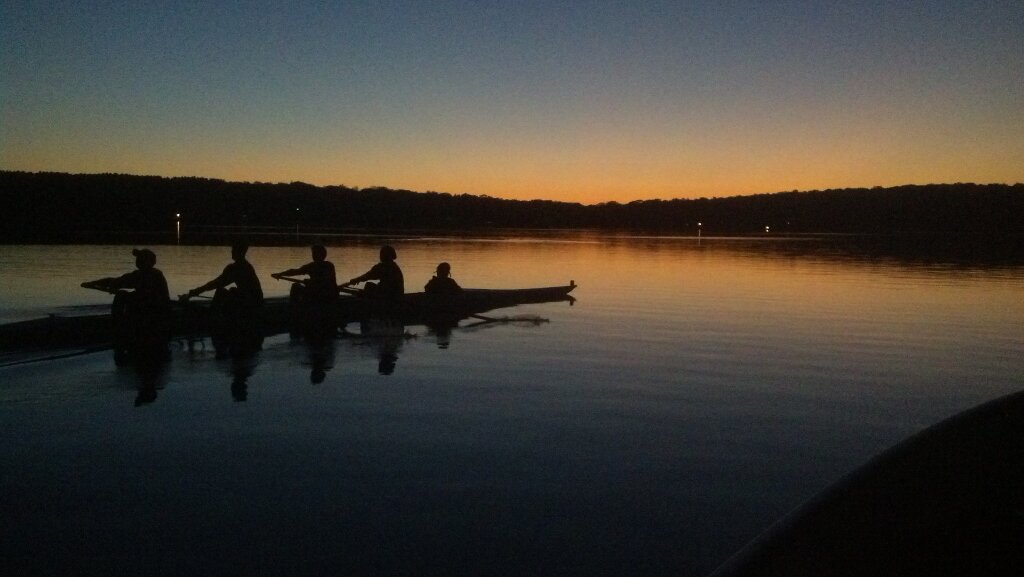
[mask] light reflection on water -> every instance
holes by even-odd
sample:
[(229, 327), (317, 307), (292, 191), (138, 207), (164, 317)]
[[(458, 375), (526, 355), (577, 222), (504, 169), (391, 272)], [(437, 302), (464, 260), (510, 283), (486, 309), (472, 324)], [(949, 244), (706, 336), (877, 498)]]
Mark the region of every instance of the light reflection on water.
[[(0, 491), (25, 504), (4, 509), (26, 532), (3, 547), (38, 552), (57, 549), (113, 560), (126, 542), (144, 551), (134, 564), (173, 572), (231, 573), (220, 565), (305, 574), (374, 568), (382, 573), (705, 574), (774, 519), (876, 453), (932, 422), (1024, 386), (1024, 268), (1020, 263), (935, 256), (925, 251), (843, 247), (840, 242), (633, 238), (574, 235), (567, 238), (396, 240), (409, 291), (424, 285), (438, 261), (448, 261), (463, 287), (527, 287), (578, 282), (577, 304), (532, 305), (507, 313), (534, 313), (552, 320), (540, 326), (498, 325), (453, 332), (446, 347), (421, 327), (412, 329), (420, 337), (393, 344), (394, 373), (380, 374), (380, 343), (340, 341), (328, 357), (282, 338), (270, 339), (252, 367), (214, 360), (210, 352), (178, 351), (152, 402), (135, 409), (134, 375), (114, 369), (105, 354), (0, 370), (0, 418), (11, 433), (0, 460), (18, 472), (0, 479)], [(107, 296), (78, 288), (79, 282), (129, 270), (130, 247), (0, 247), (0, 315), (9, 320), (73, 305), (105, 303)], [(174, 294), (198, 285), (217, 274), (229, 258), (224, 247), (153, 246)], [(269, 295), (288, 289), (268, 274), (309, 260), (303, 247), (255, 247), (249, 253)], [(328, 246), (342, 280), (361, 273), (376, 260), (376, 245)], [(63, 523), (84, 534), (105, 535), (99, 544), (63, 543), (46, 528)], [(244, 404), (231, 385), (247, 370)], [(310, 378), (321, 359), (330, 358), (321, 383)], [(165, 530), (150, 540), (145, 528), (156, 521)], [(73, 487), (66, 467), (77, 466)]]

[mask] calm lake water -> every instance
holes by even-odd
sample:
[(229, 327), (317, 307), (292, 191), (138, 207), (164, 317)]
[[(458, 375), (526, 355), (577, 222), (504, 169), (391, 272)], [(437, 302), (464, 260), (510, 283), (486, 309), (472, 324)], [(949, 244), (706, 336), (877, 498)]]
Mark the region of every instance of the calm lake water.
[[(957, 412), (1024, 387), (1024, 268), (1018, 257), (990, 259), (975, 250), (941, 252), (841, 239), (712, 239), (612, 237), (581, 235), (471, 239), (393, 239), (409, 290), (420, 290), (439, 260), (451, 262), (454, 276), (464, 287), (507, 288), (578, 283), (577, 302), (523, 306), (496, 313), (537, 315), (551, 322), (498, 324), (457, 329), (444, 341), (422, 327), (408, 327), (415, 339), (342, 339), (322, 351), (276, 336), (250, 361), (216, 360), (212, 350), (176, 348), (154, 398), (140, 398), (139, 384), (153, 378), (115, 367), (108, 352), (0, 368), (0, 495), (0, 541), (7, 574), (194, 574), (705, 575), (780, 516), (899, 440)], [(108, 296), (79, 288), (80, 282), (130, 270), (130, 246), (0, 246), (0, 320), (6, 322), (106, 303)], [(174, 295), (216, 276), (229, 258), (225, 247), (153, 246)], [(268, 274), (308, 261), (308, 248), (254, 246), (249, 255), (270, 294), (284, 295), (288, 287)], [(377, 240), (339, 240), (327, 248), (342, 280), (362, 273), (376, 261)], [(382, 354), (397, 358), (390, 374), (380, 372)]]

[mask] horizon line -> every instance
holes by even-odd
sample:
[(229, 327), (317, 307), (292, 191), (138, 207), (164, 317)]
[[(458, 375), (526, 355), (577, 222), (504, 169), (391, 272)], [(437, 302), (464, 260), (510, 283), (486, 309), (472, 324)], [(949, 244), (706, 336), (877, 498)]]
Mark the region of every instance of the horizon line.
[(143, 178), (190, 179), (217, 181), (240, 184), (263, 184), (275, 186), (284, 186), (300, 184), (317, 188), (344, 188), (357, 191), (379, 189), (410, 192), (417, 194), (447, 194), (453, 196), (472, 196), (514, 202), (547, 202), (593, 206), (612, 204), (624, 205), (641, 202), (660, 202), (728, 199), (783, 194), (825, 192), (830, 191), (891, 189), (907, 187), (970, 185), (977, 186), (1007, 186), (1011, 187), (1024, 186), (1024, 182), (989, 182), (983, 183), (958, 181), (951, 182), (907, 183), (885, 186), (879, 185), (769, 191), (743, 194), (724, 194), (711, 196), (658, 198), (654, 197), (622, 201), (613, 200), (590, 203), (542, 198), (511, 198), (471, 192), (453, 192), (434, 190), (416, 190), (379, 185), (365, 186), (352, 186), (340, 183), (328, 184), (316, 184), (300, 180), (285, 181), (233, 180), (215, 177), (192, 175), (175, 175), (143, 174), (107, 171), (103, 172), (67, 172), (56, 170), (24, 170), (0, 168), (0, 173), (49, 174), (75, 176), (127, 176)]

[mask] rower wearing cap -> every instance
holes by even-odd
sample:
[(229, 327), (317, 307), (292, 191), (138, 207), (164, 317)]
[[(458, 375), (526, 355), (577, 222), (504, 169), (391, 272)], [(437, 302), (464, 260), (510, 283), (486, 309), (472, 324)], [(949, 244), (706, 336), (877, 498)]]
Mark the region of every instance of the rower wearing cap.
[(82, 283), (82, 287), (114, 293), (111, 314), (114, 330), (114, 361), (121, 365), (131, 357), (139, 361), (158, 361), (162, 358), (161, 353), (166, 353), (166, 342), (169, 335), (170, 301), (167, 283), (163, 273), (155, 267), (156, 255), (150, 249), (135, 249), (131, 252), (135, 257), (136, 270), (117, 277), (110, 277)]
[[(136, 270), (117, 277), (110, 277), (82, 283), (82, 287), (110, 292), (115, 294), (114, 306), (125, 305), (131, 306), (136, 313), (165, 313), (169, 310), (170, 300), (167, 282), (162, 272), (155, 267), (156, 255), (150, 249), (133, 249), (132, 253), (135, 257)], [(134, 289), (130, 293), (125, 289)]]

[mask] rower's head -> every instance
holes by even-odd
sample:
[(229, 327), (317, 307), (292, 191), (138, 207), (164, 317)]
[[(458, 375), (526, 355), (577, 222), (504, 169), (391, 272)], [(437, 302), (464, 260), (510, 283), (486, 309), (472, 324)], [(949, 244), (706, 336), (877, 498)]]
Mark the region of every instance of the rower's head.
[(135, 263), (137, 268), (142, 269), (150, 269), (154, 267), (156, 262), (156, 255), (150, 249), (133, 249), (132, 253), (136, 259)]
[(380, 250), (380, 261), (394, 262), (397, 258), (397, 254), (394, 248), (389, 245), (384, 245)]
[(231, 251), (233, 261), (240, 261), (244, 260), (248, 249), (248, 244), (239, 243), (234, 245), (233, 244)]
[(312, 257), (314, 261), (322, 261), (326, 259), (327, 252), (325, 247), (321, 245), (313, 245), (311, 248)]
[(450, 270), (451, 268), (449, 263), (445, 262), (441, 262), (436, 269), (436, 276), (441, 277), (446, 277), (450, 276)]

